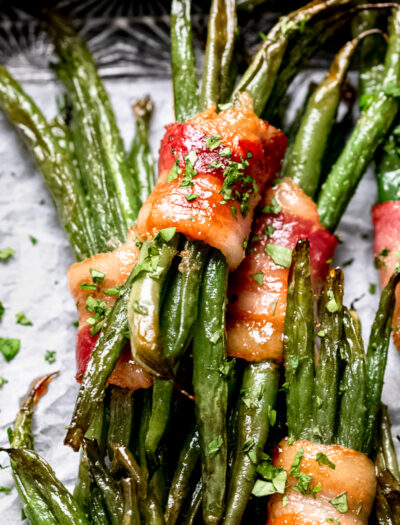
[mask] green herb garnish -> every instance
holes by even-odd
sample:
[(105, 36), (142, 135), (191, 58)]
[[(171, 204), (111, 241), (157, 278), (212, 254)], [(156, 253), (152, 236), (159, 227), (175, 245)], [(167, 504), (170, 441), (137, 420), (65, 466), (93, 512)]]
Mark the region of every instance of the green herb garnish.
[(268, 244), (268, 242), (265, 246), (265, 251), (273, 260), (277, 265), (287, 268), (290, 268), (292, 260), (292, 250), (284, 246), (273, 244)]
[(51, 364), (55, 362), (56, 360), (56, 351), (54, 350), (46, 350), (45, 357), (44, 356), (45, 361), (46, 361)]
[(20, 312), (16, 314), (16, 323), (24, 326), (33, 326), (33, 324), (26, 316), (23, 312)]
[(20, 349), (20, 340), (12, 338), (0, 338), (0, 352), (8, 362), (12, 361), (18, 353)]

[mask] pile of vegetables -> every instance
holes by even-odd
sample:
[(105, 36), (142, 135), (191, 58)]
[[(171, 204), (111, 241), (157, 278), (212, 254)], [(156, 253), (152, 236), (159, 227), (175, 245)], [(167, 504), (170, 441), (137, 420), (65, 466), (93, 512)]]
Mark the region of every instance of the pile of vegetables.
[[(395, 162), (400, 80), (400, 9), (391, 5), (362, 5), (350, 0), (317, 0), (281, 18), (266, 36), (238, 82), (237, 6), (233, 0), (212, 0), (202, 81), (199, 89), (192, 37), (189, 0), (171, 0), (171, 50), (175, 123), (168, 125), (161, 145), (157, 181), (147, 138), (153, 103), (146, 97), (135, 104), (136, 134), (130, 153), (126, 154), (106, 91), (89, 50), (68, 21), (55, 12), (44, 12), (43, 21), (59, 60), (53, 68), (67, 91), (67, 111), (51, 123), (4, 67), (0, 66), (0, 106), (29, 145), (54, 201), (77, 261), (67, 272), (79, 315), (76, 352), (80, 388), (64, 443), (81, 454), (77, 484), (72, 496), (34, 449), (31, 423), (34, 406), (50, 377), (38, 381), (17, 416), (7, 451), (24, 510), (31, 523), (159, 524), (320, 523), (367, 523), (371, 514), (380, 523), (399, 522), (399, 472), (386, 408), (380, 403), (399, 274), (396, 267), (383, 261), (395, 248), (395, 241), (384, 249), (376, 238), (377, 260), (385, 272), (382, 295), (365, 354), (358, 316), (343, 305), (343, 274), (329, 268), (339, 239), (333, 234), (368, 165), (376, 157), (380, 202), (400, 199), (392, 166)], [(314, 87), (287, 137), (273, 125), (290, 82), (322, 44), (352, 21), (354, 37), (339, 50), (326, 77)], [(333, 140), (347, 72), (354, 54), (360, 55), (362, 115), (345, 140)], [(376, 10), (391, 14), (388, 40), (374, 27)], [(387, 211), (373, 211), (383, 225), (376, 232), (387, 226)]]

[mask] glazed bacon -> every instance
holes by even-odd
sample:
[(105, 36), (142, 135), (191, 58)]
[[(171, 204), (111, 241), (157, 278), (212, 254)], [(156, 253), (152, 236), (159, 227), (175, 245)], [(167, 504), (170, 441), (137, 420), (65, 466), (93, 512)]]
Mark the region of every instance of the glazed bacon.
[[(87, 310), (87, 301), (88, 297), (105, 302), (105, 308), (112, 306), (117, 296), (104, 293), (105, 291), (123, 285), (136, 264), (139, 250), (136, 244), (135, 231), (133, 227), (129, 232), (125, 243), (112, 252), (100, 253), (72, 265), (68, 271), (69, 289), (76, 302), (78, 312), (79, 326), (77, 334), (76, 348), (77, 370), (77, 379), (80, 380), (85, 370), (91, 354), (100, 334), (91, 335), (90, 331), (91, 327), (87, 321), (93, 314)], [(132, 359), (130, 345), (127, 343), (117, 364), (109, 379), (109, 383), (132, 390), (151, 387), (152, 379)], [(92, 282), (90, 271), (92, 269), (105, 274), (104, 280), (98, 286), (98, 290), (92, 290), (82, 289), (81, 286)]]
[[(274, 466), (281, 467), (288, 472), (287, 482), (289, 486), (285, 492), (287, 504), (282, 506), (282, 494), (275, 494), (270, 497), (268, 504), (268, 518), (267, 525), (312, 525), (327, 524), (335, 520), (342, 525), (366, 525), (374, 502), (376, 490), (376, 477), (373, 463), (365, 454), (336, 444), (328, 445), (314, 443), (306, 440), (296, 441), (290, 446), (286, 437), (279, 444), (273, 452), (272, 460)], [(304, 494), (293, 488), (298, 482), (297, 478), (289, 473), (296, 456), (299, 451), (303, 453), (299, 468), (300, 472), (311, 476), (310, 489), (321, 484), (321, 490), (317, 492), (315, 500), (310, 494)], [(347, 512), (341, 512), (331, 501), (346, 492)], [(332, 466), (316, 459), (319, 453), (325, 454)]]
[(283, 346), (282, 341), (284, 326), (289, 269), (279, 264), (265, 252), (266, 245), (275, 245), (292, 250), (299, 239), (308, 238), (310, 242), (312, 277), (314, 288), (317, 290), (321, 281), (325, 278), (329, 270), (329, 262), (338, 243), (337, 238), (324, 228), (320, 222), (316, 204), (290, 179), (285, 179), (274, 187), (269, 188), (260, 209), (268, 211), (258, 213), (253, 225), (253, 233), (249, 240), (247, 256), (230, 280), (228, 316), (227, 325), (228, 334), (227, 345), (229, 355), (239, 357), (251, 361), (260, 361), (266, 359), (283, 360)]
[[(384, 288), (400, 261), (400, 202), (396, 201), (388, 201), (374, 206), (372, 210), (372, 217), (374, 229), (374, 249), (375, 265), (379, 270), (381, 287)], [(396, 347), (400, 352), (400, 287), (396, 288), (396, 304), (393, 319), (393, 337)]]
[(137, 228), (140, 239), (151, 238), (160, 230), (169, 227), (174, 227), (188, 238), (202, 241), (220, 250), (226, 257), (231, 270), (235, 269), (244, 257), (243, 241), (249, 235), (254, 210), (261, 197), (264, 188), (280, 168), (286, 145), (284, 134), (257, 117), (253, 110), (250, 97), (243, 95), (240, 106), (234, 106), (218, 113), (211, 107), (185, 123), (179, 123), (168, 125), (160, 148), (158, 182), (139, 213)]

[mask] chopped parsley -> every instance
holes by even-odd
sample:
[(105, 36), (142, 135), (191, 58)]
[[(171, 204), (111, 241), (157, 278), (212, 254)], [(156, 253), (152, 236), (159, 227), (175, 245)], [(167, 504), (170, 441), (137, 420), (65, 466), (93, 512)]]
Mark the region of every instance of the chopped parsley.
[(90, 330), (90, 334), (93, 336), (99, 332), (103, 326), (107, 317), (108, 317), (111, 312), (111, 308), (107, 308), (106, 302), (95, 298), (91, 295), (86, 298), (86, 308), (89, 312), (95, 314), (87, 319), (87, 323), (91, 326)]
[(282, 210), (275, 197), (273, 197), (270, 205), (267, 205), (263, 207), (262, 212), (263, 213), (279, 214), (281, 211)]
[(8, 380), (2, 377), (0, 377), (0, 388), (2, 388), (7, 382), (8, 384)]
[(376, 269), (380, 269), (384, 267), (385, 267), (386, 264), (384, 260), (381, 259), (384, 258), (388, 256), (390, 252), (391, 251), (387, 248), (383, 248), (374, 259), (374, 265)]
[(325, 465), (329, 466), (331, 469), (335, 469), (335, 464), (330, 461), (328, 457), (324, 454), (320, 452), (318, 452), (316, 456), (316, 460), (317, 462), (320, 466)]
[(0, 323), (2, 319), (2, 318), (4, 314), (5, 310), (3, 303), (0, 300)]
[(223, 378), (229, 378), (231, 375), (232, 371), (234, 367), (235, 361), (233, 360), (229, 361), (227, 361), (222, 365), (218, 368), (218, 371)]
[(13, 488), (11, 488), (0, 486), (0, 492), (6, 493), (10, 493), (12, 489)]
[(230, 158), (232, 154), (232, 152), (230, 148), (228, 147), (226, 147), (220, 151), (219, 154), (221, 156), (226, 158)]
[(208, 451), (209, 455), (213, 455), (217, 453), (220, 449), (223, 443), (223, 438), (220, 436), (219, 436), (208, 443)]
[(13, 338), (0, 338), (0, 352), (8, 362), (12, 361), (18, 353), (20, 349), (20, 340)]
[(243, 239), (242, 246), (245, 251), (248, 245), (248, 239), (247, 237)]
[(268, 225), (265, 229), (266, 235), (268, 236), (272, 236), (275, 231), (275, 229), (272, 225)]
[(348, 511), (347, 492), (344, 492), (344, 493), (328, 501), (335, 507), (337, 511), (343, 514), (347, 512)]
[(217, 148), (221, 145), (221, 137), (219, 136), (208, 136), (206, 140), (206, 147), (211, 151), (215, 150)]
[(118, 285), (118, 286), (104, 290), (104, 294), (112, 296), (118, 295), (122, 286), (123, 285)]
[(209, 164), (208, 167), (210, 169), (218, 169), (224, 167), (223, 163), (219, 161), (215, 160)]
[(79, 326), (79, 322), (80, 321), (76, 320), (72, 322), (72, 324), (74, 327), (78, 327)]
[(326, 331), (323, 329), (322, 329), (318, 331), (317, 334), (320, 337), (324, 337), (326, 335)]
[(32, 244), (32, 245), (36, 245), (38, 241), (34, 236), (30, 235), (29, 234), (29, 238)]
[(33, 326), (33, 324), (26, 316), (23, 312), (20, 312), (16, 314), (16, 323), (24, 326)]
[(95, 291), (97, 289), (97, 285), (95, 284), (86, 283), (82, 283), (80, 286), (80, 289), (84, 290)]
[(235, 217), (237, 216), (237, 212), (235, 207), (234, 206), (230, 206), (231, 210), (233, 216)]
[(176, 179), (177, 179), (178, 175), (180, 175), (182, 171), (182, 170), (179, 166), (179, 158), (177, 158), (174, 163), (167, 177), (167, 182), (171, 182)]
[(330, 313), (334, 313), (340, 311), (341, 307), (337, 302), (335, 298), (334, 294), (332, 290), (328, 290), (327, 293), (328, 299), (329, 299), (327, 303), (326, 304), (326, 308)]
[(273, 260), (277, 265), (287, 268), (290, 268), (292, 260), (292, 250), (284, 246), (273, 244), (266, 243), (265, 247), (265, 251)]
[(261, 271), (252, 275), (252, 278), (257, 282), (259, 286), (263, 286), (264, 282), (263, 280), (264, 276), (263, 272)]
[(267, 412), (268, 421), (270, 426), (275, 426), (277, 414), (275, 409), (272, 409), (272, 408), (269, 404)]
[(311, 488), (310, 485), (311, 481), (316, 481), (311, 476), (305, 473), (300, 471), (300, 466), (304, 453), (304, 449), (300, 448), (297, 452), (290, 468), (289, 473), (297, 480), (297, 484), (292, 488), (304, 495), (311, 495), (315, 498), (317, 493), (321, 491), (321, 485), (319, 484)]
[(158, 234), (164, 242), (167, 242), (171, 241), (174, 236), (176, 232), (176, 227), (168, 227), (170, 228), (165, 228), (159, 231)]
[(104, 279), (106, 274), (102, 272), (95, 269), (90, 269), (89, 271), (93, 281), (96, 284), (100, 284), (102, 283)]
[(246, 156), (247, 159), (249, 159), (253, 158), (253, 154), (249, 151), (247, 151)]
[(275, 315), (277, 306), (279, 299), (276, 299), (275, 301), (271, 303), (270, 308), (272, 315)]
[(5, 261), (9, 259), (15, 254), (15, 250), (14, 250), (10, 248), (3, 248), (5, 249), (0, 249), (0, 261)]
[(200, 196), (197, 194), (191, 193), (186, 195), (185, 196), (186, 200), (190, 202), (198, 198)]
[(283, 495), (282, 498), (282, 508), (285, 508), (288, 504), (288, 499), (287, 495)]
[(45, 357), (44, 356), (45, 361), (46, 361), (51, 364), (55, 362), (56, 360), (56, 351), (54, 350), (46, 350)]
[(334, 524), (335, 525), (341, 525), (339, 520), (338, 520), (334, 518), (325, 518), (326, 521)]
[(371, 294), (375, 294), (376, 290), (376, 284), (374, 283), (370, 283), (369, 286), (369, 293)]
[(267, 496), (276, 493), (284, 494), (286, 488), (287, 476), (287, 472), (281, 467), (275, 467), (270, 461), (269, 456), (266, 460), (262, 461), (260, 465), (256, 468), (258, 473), (264, 479), (258, 479), (255, 484), (252, 491), (252, 495), (259, 497)]
[(197, 160), (197, 156), (196, 152), (192, 150), (188, 154), (185, 159), (185, 167), (184, 176), (179, 186), (182, 187), (193, 187), (193, 178), (198, 172), (193, 168)]
[(229, 109), (233, 107), (233, 103), (230, 102), (226, 103), (218, 104), (218, 108), (221, 112), (222, 111)]

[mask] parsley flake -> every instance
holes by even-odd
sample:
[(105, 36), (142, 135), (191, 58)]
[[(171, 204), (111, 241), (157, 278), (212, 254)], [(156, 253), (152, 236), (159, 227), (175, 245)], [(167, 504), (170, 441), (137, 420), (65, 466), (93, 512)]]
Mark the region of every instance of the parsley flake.
[(185, 161), (185, 167), (184, 176), (179, 186), (182, 187), (193, 187), (193, 178), (197, 173), (194, 167), (197, 160), (197, 155), (195, 151), (190, 151), (188, 155), (186, 156)]
[(223, 438), (220, 436), (219, 436), (208, 443), (208, 451), (209, 455), (213, 455), (217, 453), (220, 449), (223, 443)]
[(8, 384), (8, 380), (2, 377), (0, 377), (0, 388), (2, 388), (7, 382)]
[(317, 334), (320, 337), (324, 337), (326, 335), (326, 331), (322, 329), (318, 331)]
[(167, 182), (171, 182), (176, 179), (177, 179), (178, 175), (180, 175), (182, 171), (182, 170), (179, 166), (179, 158), (177, 158), (174, 163), (167, 177)]
[(12, 361), (18, 353), (20, 349), (20, 340), (11, 338), (0, 338), (0, 352), (8, 362)]
[(334, 524), (335, 525), (341, 525), (339, 520), (338, 520), (334, 518), (325, 518), (326, 521)]
[(268, 236), (272, 236), (275, 231), (275, 229), (272, 225), (268, 225), (265, 229), (266, 235)]
[(190, 202), (198, 198), (200, 196), (197, 194), (191, 193), (186, 195), (185, 196), (186, 200)]
[(5, 249), (0, 249), (0, 261), (6, 261), (12, 257), (15, 253), (15, 250), (14, 250), (10, 248), (3, 248)]
[(30, 235), (29, 234), (29, 238), (32, 244), (32, 245), (36, 245), (38, 242), (38, 241), (34, 236)]
[(44, 359), (50, 364), (54, 363), (56, 360), (56, 351), (54, 350), (46, 350), (45, 356)]
[(270, 205), (263, 206), (262, 213), (268, 213), (275, 214), (275, 215), (280, 213), (282, 209), (278, 203), (277, 199), (274, 197), (273, 197)]
[(102, 272), (95, 269), (90, 269), (89, 271), (92, 278), (93, 282), (97, 284), (101, 284), (103, 281), (106, 275), (106, 274)]
[(10, 493), (12, 489), (13, 488), (11, 488), (0, 486), (0, 492), (6, 493)]
[(219, 153), (219, 155), (226, 158), (230, 158), (232, 154), (232, 152), (230, 148), (228, 147), (224, 147)]
[(80, 289), (84, 290), (95, 291), (97, 289), (97, 285), (95, 284), (86, 283), (82, 283), (80, 286)]
[(206, 147), (211, 151), (215, 150), (217, 148), (221, 145), (221, 137), (219, 136), (208, 136), (206, 140)]
[(5, 310), (3, 303), (0, 300), (0, 323), (2, 319), (4, 314)]
[(288, 504), (288, 499), (287, 495), (283, 495), (282, 498), (282, 508), (285, 508)]
[(19, 324), (23, 326), (33, 326), (33, 324), (26, 316), (23, 312), (20, 312), (16, 314), (16, 320), (17, 324)]
[(320, 466), (325, 465), (329, 466), (330, 468), (334, 470), (335, 468), (335, 464), (331, 462), (327, 456), (321, 452), (318, 452), (316, 456), (316, 460), (317, 462)]
[(374, 283), (370, 283), (369, 286), (369, 293), (371, 294), (375, 294), (376, 290), (376, 284)]
[(347, 492), (344, 492), (344, 493), (328, 501), (335, 507), (337, 511), (343, 514), (347, 512), (348, 511)]
[(271, 244), (267, 243), (265, 246), (265, 251), (273, 260), (277, 265), (287, 268), (290, 268), (292, 260), (292, 250), (284, 246), (279, 245), (275, 244)]
[(146, 306), (142, 305), (136, 300), (135, 300), (133, 304), (133, 310), (137, 313), (141, 315), (147, 315), (148, 313), (148, 309)]
[(263, 272), (261, 271), (252, 275), (252, 278), (257, 282), (259, 286), (263, 286), (264, 282), (263, 280), (264, 276)]
[(118, 295), (122, 287), (123, 286), (119, 285), (113, 288), (109, 288), (105, 290), (104, 289), (104, 294), (112, 296)]
[(172, 240), (176, 232), (176, 227), (168, 227), (170, 228), (165, 228), (159, 231), (158, 235), (162, 238), (163, 241), (168, 242)]

